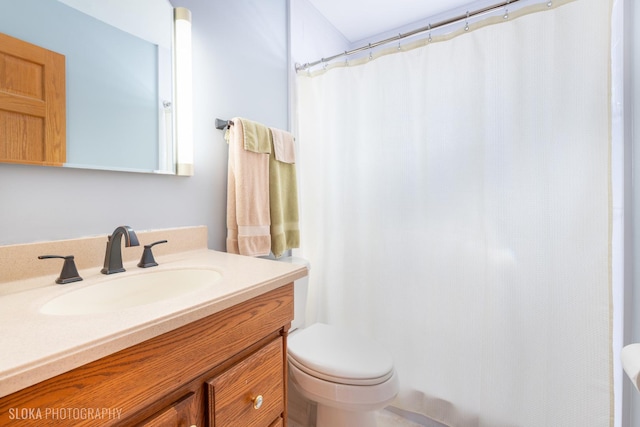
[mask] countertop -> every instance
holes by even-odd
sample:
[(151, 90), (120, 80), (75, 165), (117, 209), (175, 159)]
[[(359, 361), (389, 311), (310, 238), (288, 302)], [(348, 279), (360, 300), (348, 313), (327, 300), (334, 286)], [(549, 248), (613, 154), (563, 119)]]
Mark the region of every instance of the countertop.
[[(24, 290), (0, 296), (0, 335), (2, 339), (2, 352), (0, 358), (0, 397), (4, 396), (190, 323), (284, 285), (307, 275), (305, 266), (202, 249), (155, 257), (160, 266), (147, 269), (138, 268), (135, 261), (125, 263), (126, 272), (105, 276), (96, 268), (79, 271), (84, 281), (63, 285), (55, 285), (51, 276), (26, 279), (21, 285)], [(167, 300), (107, 313), (86, 315), (51, 315), (39, 313), (39, 308), (48, 301), (62, 294), (106, 280), (111, 280), (124, 275), (136, 275), (158, 270), (196, 267), (217, 270), (222, 276), (213, 286)]]

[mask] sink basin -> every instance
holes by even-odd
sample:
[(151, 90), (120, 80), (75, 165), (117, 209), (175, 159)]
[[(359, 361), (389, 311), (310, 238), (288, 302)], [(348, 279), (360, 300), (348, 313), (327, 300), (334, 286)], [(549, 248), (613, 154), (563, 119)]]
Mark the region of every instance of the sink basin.
[(98, 283), (63, 294), (45, 303), (40, 309), (40, 313), (55, 315), (79, 315), (111, 312), (170, 299), (212, 286), (217, 281), (221, 278), (221, 274), (215, 270), (205, 269), (176, 269), (174, 270), (162, 270), (132, 275), (124, 275), (113, 278), (109, 277)]

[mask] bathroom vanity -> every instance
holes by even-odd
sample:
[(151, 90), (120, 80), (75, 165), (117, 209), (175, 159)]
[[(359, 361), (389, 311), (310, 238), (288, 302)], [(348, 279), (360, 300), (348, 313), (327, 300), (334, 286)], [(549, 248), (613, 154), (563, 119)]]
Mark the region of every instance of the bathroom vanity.
[[(14, 344), (0, 362), (0, 425), (58, 425), (229, 426), (286, 427), (287, 411), (287, 334), (293, 315), (293, 281), (307, 274), (305, 267), (200, 249), (158, 257), (159, 269), (215, 268), (222, 277), (212, 286), (162, 301), (90, 315), (43, 314), (38, 311), (46, 302), (72, 291), (63, 287), (81, 286), (90, 287), (107, 279), (81, 269), (79, 274), (87, 276), (81, 284), (53, 285), (0, 295), (3, 344)], [(138, 270), (129, 261), (125, 274), (142, 276), (147, 272)]]

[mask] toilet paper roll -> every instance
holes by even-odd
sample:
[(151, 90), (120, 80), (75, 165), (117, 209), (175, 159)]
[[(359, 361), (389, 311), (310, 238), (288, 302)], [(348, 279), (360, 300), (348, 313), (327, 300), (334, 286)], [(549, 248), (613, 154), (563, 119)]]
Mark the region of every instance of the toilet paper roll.
[(640, 391), (640, 343), (634, 343), (636, 344), (631, 344), (624, 347), (621, 352), (621, 359), (624, 370), (630, 378), (636, 389)]

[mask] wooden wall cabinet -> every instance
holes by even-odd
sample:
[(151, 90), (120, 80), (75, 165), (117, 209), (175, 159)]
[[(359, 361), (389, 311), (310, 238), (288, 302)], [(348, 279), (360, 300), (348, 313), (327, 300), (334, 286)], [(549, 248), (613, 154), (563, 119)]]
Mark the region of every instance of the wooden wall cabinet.
[[(133, 426), (285, 427), (287, 423), (287, 361), (286, 357), (288, 328), (293, 317), (293, 284), (288, 284), (227, 309), (10, 395), (0, 399), (0, 426), (56, 425), (95, 426)], [(74, 419), (44, 418), (45, 413), (52, 414), (55, 409), (77, 410)], [(21, 408), (38, 408), (43, 417), (19, 417)], [(86, 410), (91, 409), (94, 416), (100, 408), (102, 418), (89, 417)]]

